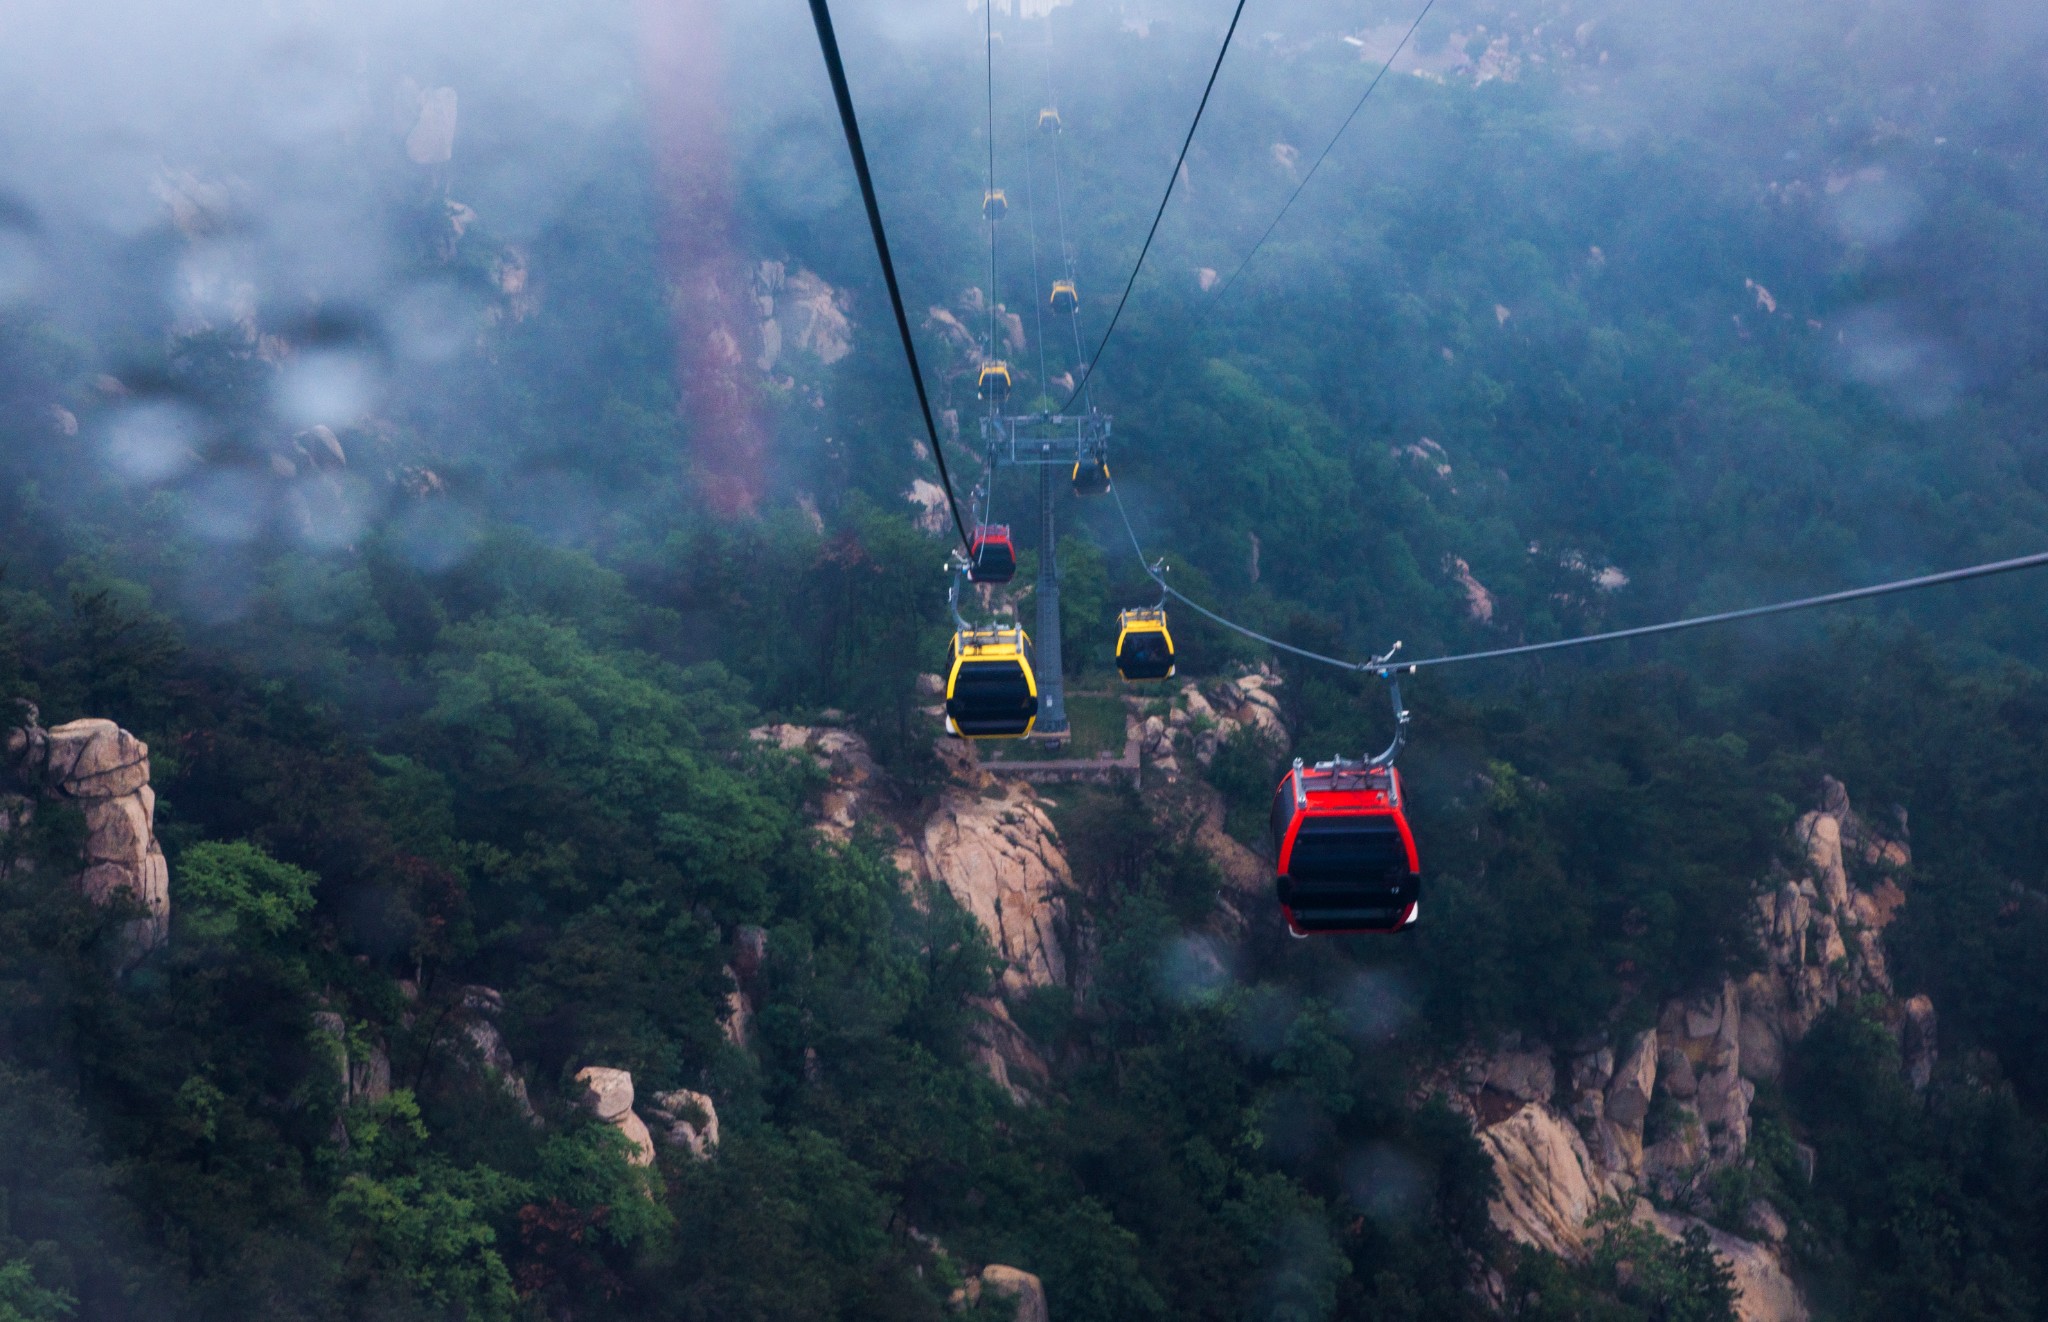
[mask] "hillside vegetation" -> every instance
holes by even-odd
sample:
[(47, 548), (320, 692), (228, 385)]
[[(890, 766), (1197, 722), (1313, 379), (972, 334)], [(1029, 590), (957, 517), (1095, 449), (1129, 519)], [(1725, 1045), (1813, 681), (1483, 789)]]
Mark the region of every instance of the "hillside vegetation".
[[(1418, 677), (1407, 776), (1429, 889), (1422, 929), (1404, 940), (1292, 941), (1266, 906), (1233, 929), (1197, 812), (1161, 786), (1056, 790), (1073, 974), (1006, 1003), (1050, 1074), (1022, 1105), (989, 1072), (983, 1028), (1003, 980), (999, 945), (945, 885), (907, 879), (884, 829), (817, 830), (826, 772), (748, 733), (776, 721), (857, 731), (907, 820), (952, 786), (918, 682), (945, 652), (944, 544), (904, 493), (934, 474), (806, 30), (733, 17), (729, 212), (714, 269), (755, 321), (729, 324), (760, 449), (733, 469), (730, 435), (686, 394), (702, 321), (673, 214), (675, 144), (642, 109), (553, 121), (508, 94), (467, 99), (451, 158), (423, 165), (380, 117), (307, 157), (372, 216), (389, 296), (277, 279), (247, 309), (170, 294), (247, 229), (280, 246), (300, 178), (229, 144), (164, 162), (146, 226), (79, 229), (27, 183), (31, 147), (0, 136), (0, 239), (42, 246), (41, 288), (0, 287), (0, 692), (16, 729), (105, 717), (145, 742), (171, 899), (167, 940), (139, 948), (136, 904), (96, 905), (72, 885), (92, 838), (77, 806), (8, 762), (0, 818), (0, 1319), (1000, 1318), (1001, 1290), (954, 1293), (991, 1262), (1040, 1276), (1053, 1322), (1173, 1318), (1720, 1318), (1732, 1304), (1713, 1255), (1616, 1224), (1582, 1262), (1515, 1248), (1488, 1215), (1497, 1177), (1468, 1119), (1421, 1085), (1469, 1049), (1527, 1040), (1568, 1052), (1654, 1027), (1661, 1006), (1762, 968), (1755, 903), (1801, 862), (1792, 831), (1831, 775), (1912, 844), (1887, 942), (1892, 983), (1940, 1008), (1940, 1062), (1916, 1088), (1880, 1005), (1847, 999), (1819, 1021), (1754, 1103), (1753, 1156), (1699, 1213), (1728, 1231), (1760, 1199), (1790, 1223), (1785, 1254), (1817, 1315), (1854, 1320), (2048, 1318), (2048, 619), (2039, 578), (2011, 578), (1818, 618)], [(1372, 69), (1343, 38), (1413, 17), (1357, 4), (1234, 51), (1188, 180), (1101, 372), (1123, 500), (1182, 591), (1312, 649), (1430, 655), (1645, 622), (2048, 548), (2048, 120), (2040, 17), (1987, 6), (1733, 6), (1704, 32), (1635, 4), (1582, 12), (1440, 8), (1312, 189), (1227, 299), (1209, 302), (1195, 272), (1232, 270), (1293, 184), (1272, 145), (1315, 150)], [(1136, 249), (1218, 30), (1081, 0), (1058, 12), (1069, 217), (1094, 333)], [(845, 20), (891, 223), (916, 306), (958, 313), (981, 283), (978, 23), (934, 35)], [(1270, 660), (1299, 754), (1379, 748), (1390, 726), (1376, 682), (1285, 658), (1181, 613), (1182, 670), (1204, 679)], [(1076, 685), (1108, 691), (1112, 611), (1153, 599), (1112, 509), (1060, 497), (1067, 664)], [(706, 1118), (673, 1100), (651, 1164), (587, 1103), (586, 1067), (630, 1070), (642, 1115), (687, 1091), (716, 1103), (716, 1155), (689, 1151)], [(1253, 849), (1283, 752), (1246, 736), (1200, 773)], [(1002, 13), (999, 147), (1014, 160), (1038, 104), (1040, 25)], [(520, 212), (500, 166), (556, 152), (586, 163), (558, 207)], [(968, 359), (937, 317), (918, 331), (943, 405), (974, 435)], [(378, 389), (330, 416), (291, 403), (315, 363), (370, 370)], [(1031, 286), (1020, 215), (1005, 238), (999, 296), (1023, 309)], [(381, 51), (344, 84), (381, 108), (405, 61)], [(456, 310), (420, 350), (413, 294)], [(997, 511), (1034, 542), (1021, 479)], [(739, 470), (750, 510), (707, 494)]]

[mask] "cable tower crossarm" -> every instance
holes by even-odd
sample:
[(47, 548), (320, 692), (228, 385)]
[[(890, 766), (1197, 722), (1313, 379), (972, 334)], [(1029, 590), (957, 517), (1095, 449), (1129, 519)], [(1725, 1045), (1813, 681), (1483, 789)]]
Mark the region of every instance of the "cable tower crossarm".
[(1477, 661), (1491, 660), (1665, 634), (1858, 601), (2048, 566), (2048, 551), (1825, 594), (1566, 639), (1393, 663), (1393, 651), (1363, 662), (1315, 653), (1268, 637), (1202, 606), (1166, 583), (1160, 570), (1147, 560), (1116, 489), (1112, 488), (1119, 514), (1144, 572), (1166, 593), (1215, 622), (1239, 634), (1298, 656), (1349, 671), (1384, 674)]
[(963, 552), (971, 552), (971, 544), (949, 474), (894, 265), (827, 0), (810, 0), (816, 31), (860, 188), (870, 228), (934, 459)]
[(1076, 388), (1061, 407), (1063, 414), (1082, 395), (1116, 328), (1143, 266), (1182, 171), (1193, 138), (1198, 128), (1245, 7), (1246, 0), (1239, 0), (1176, 160), (1175, 165), (1136, 261), (1104, 334), (1088, 363)]
[(1213, 307), (1229, 290), (1271, 236), (1370, 98), (1433, 7), (1435, 0), (1427, 0), (1422, 9), (1345, 119), (1263, 233), (1236, 269), (1209, 300), (1206, 306)]

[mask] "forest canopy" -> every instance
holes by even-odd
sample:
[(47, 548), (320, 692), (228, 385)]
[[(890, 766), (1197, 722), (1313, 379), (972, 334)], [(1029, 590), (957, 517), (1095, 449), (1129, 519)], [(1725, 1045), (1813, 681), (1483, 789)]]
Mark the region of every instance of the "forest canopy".
[[(9, 764), (0, 809), (0, 1318), (1022, 1318), (989, 1264), (1039, 1277), (1052, 1318), (1728, 1318), (1735, 1296), (1712, 1239), (1779, 1218), (1781, 1260), (1817, 1317), (2015, 1319), (2048, 1317), (2047, 634), (2039, 579), (2013, 577), (1814, 616), (1415, 676), (1405, 775), (1429, 890), (1425, 924), (1402, 940), (1289, 941), (1266, 895), (1241, 911), (1215, 837), (1256, 853), (1283, 762), (1383, 748), (1391, 726), (1379, 681), (1276, 653), (1174, 606), (1181, 674), (1201, 684), (1265, 664), (1291, 746), (1233, 736), (1187, 778), (1049, 792), (1069, 974), (1018, 992), (1000, 925), (911, 864), (884, 817), (924, 823), (964, 782), (928, 708), (948, 637), (945, 509), (809, 23), (789, 7), (148, 5), (24, 6), (0, 68), (0, 697), (17, 734), (102, 718), (141, 741), (170, 911), (147, 949), (148, 906), (72, 887), (97, 839), (78, 804)], [(1178, 590), (1255, 629), (1325, 653), (1426, 655), (1574, 636), (2048, 549), (2045, 17), (2024, 3), (1438, 5), (1242, 276), (1230, 278), (1416, 15), (1377, 1), (1253, 3), (1090, 398), (1113, 418), (1117, 499)], [(1026, 401), (1061, 399), (1129, 275), (1230, 6), (847, 4), (834, 7), (958, 495), (980, 477), (975, 369), (1000, 347)], [(1512, 1245), (1483, 1128), (1429, 1083), (1507, 1042), (1570, 1060), (1767, 967), (1757, 908), (1793, 872), (1828, 776), (1909, 852), (1883, 944), (1895, 997), (1841, 997), (1752, 1098), (1747, 1152), (1685, 1205), (1604, 1205), (1576, 1259)], [(1113, 503), (1075, 498), (1052, 482), (1067, 684), (1114, 701), (1114, 612), (1158, 599)], [(1042, 546), (1035, 483), (1005, 470), (986, 495), (1022, 552), (1009, 607), (1029, 615)], [(776, 730), (858, 735), (871, 814), (828, 831), (843, 774)], [(1940, 1011), (1939, 1055), (1914, 1079), (1895, 1004), (1922, 994)], [(1055, 268), (1075, 275), (1083, 339), (1039, 307)], [(588, 1071), (629, 1072), (636, 1140)], [(1020, 1042), (1045, 1075), (1016, 1088), (989, 1063)], [(993, 182), (1011, 199), (993, 252), (979, 202)], [(1652, 1234), (1638, 1213), (1692, 1216), (1687, 1234)]]

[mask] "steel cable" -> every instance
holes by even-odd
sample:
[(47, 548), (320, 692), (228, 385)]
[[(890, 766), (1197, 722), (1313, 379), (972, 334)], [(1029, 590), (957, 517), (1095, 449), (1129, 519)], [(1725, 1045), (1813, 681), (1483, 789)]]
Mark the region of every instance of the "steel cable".
[(856, 173), (875, 246), (933, 454), (951, 515), (965, 552), (971, 553), (971, 544), (950, 479), (903, 300), (830, 13), (828, 0), (809, 0), (822, 52)]
[(1204, 307), (1213, 307), (1241, 275), (1275, 230), (1357, 116), (1432, 8), (1435, 0), (1427, 0), (1423, 8), (1346, 118), (1270, 224), (1230, 277), (1219, 288)]
[(1239, 0), (1194, 116), (1187, 131), (1174, 168), (1134, 266), (1104, 335), (1083, 373), (1079, 384), (1059, 410), (1063, 413), (1080, 397), (1115, 330), (1140, 272), (1182, 171), (1192, 139), (1200, 123), (1247, 1)]
[(1166, 593), (1213, 621), (1246, 637), (1305, 658), (1350, 671), (1384, 673), (1516, 656), (1670, 633), (1861, 600), (1976, 579), (2048, 565), (2048, 551), (1815, 596), (1567, 639), (1398, 662), (1383, 658), (1360, 662), (1315, 653), (1272, 638), (1211, 611), (1170, 586), (1145, 556), (1117, 491), (1111, 488), (1120, 517), (1143, 571)]

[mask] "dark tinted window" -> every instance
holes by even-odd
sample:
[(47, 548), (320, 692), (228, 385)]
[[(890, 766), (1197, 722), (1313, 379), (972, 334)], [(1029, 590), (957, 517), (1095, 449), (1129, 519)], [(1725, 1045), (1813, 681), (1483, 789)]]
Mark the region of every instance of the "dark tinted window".
[(1271, 823), (1272, 837), (1276, 851), (1281, 847), (1294, 813), (1294, 778), (1291, 774), (1282, 781), (1274, 797), (1271, 813)]
[(1383, 879), (1392, 882), (1408, 875), (1406, 851), (1390, 817), (1314, 817), (1301, 826), (1290, 861), (1290, 876), (1298, 882), (1356, 882)]
[(1015, 573), (1016, 561), (1011, 548), (1007, 543), (993, 542), (984, 542), (977, 547), (975, 574), (982, 578), (1007, 577)]
[(1129, 634), (1124, 641), (1118, 660), (1119, 669), (1127, 676), (1141, 678), (1164, 678), (1173, 665), (1173, 654), (1164, 635), (1155, 632)]
[(967, 662), (962, 665), (954, 686), (954, 695), (947, 705), (948, 713), (963, 733), (973, 734), (1021, 731), (1024, 725), (1037, 712), (1037, 699), (1030, 691), (1021, 666), (1014, 662)]

